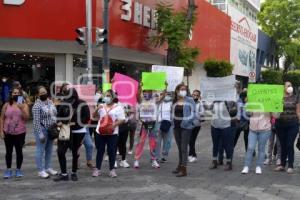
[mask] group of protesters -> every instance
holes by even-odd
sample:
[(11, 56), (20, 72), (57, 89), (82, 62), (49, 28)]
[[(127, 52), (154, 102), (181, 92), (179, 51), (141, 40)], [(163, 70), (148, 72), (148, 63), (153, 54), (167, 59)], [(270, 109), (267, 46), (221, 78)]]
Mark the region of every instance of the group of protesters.
[[(275, 171), (285, 171), (293, 174), (294, 164), (294, 146), (299, 130), (300, 108), (300, 99), (290, 82), (285, 82), (283, 113), (247, 112), (247, 88), (238, 94), (237, 101), (222, 101), (206, 102), (201, 99), (201, 91), (195, 90), (191, 93), (188, 87), (183, 83), (178, 85), (174, 91), (157, 91), (140, 89), (137, 95), (138, 104), (134, 106), (125, 104), (119, 101), (117, 92), (110, 89), (102, 93), (97, 91), (95, 97), (95, 106), (92, 111), (87, 102), (79, 98), (78, 91), (67, 84), (63, 84), (55, 97), (49, 95), (50, 91), (41, 85), (37, 90), (37, 97), (32, 108), (33, 133), (35, 140), (35, 159), (38, 176), (45, 179), (54, 176), (54, 181), (78, 180), (77, 172), (79, 165), (80, 148), (83, 144), (86, 150), (87, 166), (93, 170), (90, 176), (97, 177), (102, 175), (102, 162), (108, 156), (109, 166), (109, 176), (113, 178), (117, 176), (116, 170), (118, 166), (126, 168), (131, 167), (126, 158), (128, 154), (134, 154), (133, 168), (138, 169), (144, 164), (140, 162), (143, 155), (145, 144), (148, 137), (151, 165), (154, 169), (160, 168), (162, 164), (168, 161), (168, 157), (174, 137), (178, 151), (178, 163), (172, 172), (176, 177), (184, 177), (188, 175), (187, 170), (188, 163), (197, 162), (196, 145), (198, 135), (201, 130), (201, 125), (210, 115), (212, 146), (212, 163), (209, 169), (214, 170), (225, 164), (225, 171), (232, 171), (233, 165), (234, 149), (242, 132), (244, 136), (246, 154), (242, 174), (249, 174), (253, 158), (257, 155), (255, 174), (262, 174), (263, 165), (276, 164)], [(30, 107), (20, 86), (12, 88), (7, 102), (2, 106), (0, 122), (0, 136), (4, 139), (6, 150), (6, 168), (3, 178), (8, 179), (14, 177), (20, 178), (24, 175), (22, 171), (23, 154), (22, 150), (25, 143), (26, 129), (26, 124), (30, 117)], [(53, 169), (52, 164), (53, 145), (57, 139), (57, 155), (60, 168), (60, 173)], [(71, 173), (68, 173), (66, 154), (69, 148), (72, 153), (72, 164)], [(12, 156), (14, 147), (16, 152), (16, 170), (12, 171)], [(95, 158), (95, 167), (93, 163), (93, 149), (95, 144), (97, 152)], [(59, 131), (57, 137), (53, 138), (53, 129)], [(131, 141), (128, 149), (127, 145), (127, 139)], [(267, 155), (266, 148), (268, 142)]]

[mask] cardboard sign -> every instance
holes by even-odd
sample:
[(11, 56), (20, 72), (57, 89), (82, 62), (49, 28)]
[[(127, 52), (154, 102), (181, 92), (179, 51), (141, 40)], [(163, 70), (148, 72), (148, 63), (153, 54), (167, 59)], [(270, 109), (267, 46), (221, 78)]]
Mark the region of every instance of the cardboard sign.
[(168, 84), (167, 91), (175, 91), (176, 86), (183, 82), (184, 70), (184, 68), (180, 67), (165, 66), (153, 65), (152, 68), (152, 72), (166, 72), (167, 76), (167, 82)]
[(153, 73), (147, 72), (143, 72), (142, 75), (142, 81), (143, 85), (142, 89), (145, 90), (158, 90), (156, 91), (164, 90), (166, 87), (165, 83), (166, 81), (166, 73), (164, 72), (151, 72)]
[(202, 79), (200, 85), (200, 89), (202, 93), (202, 100), (205, 101), (209, 102), (220, 101), (237, 101), (237, 93), (235, 85), (236, 81), (235, 76), (233, 75), (231, 76), (214, 78), (210, 77), (206, 77)]
[(251, 84), (248, 86), (247, 99), (248, 97), (247, 107), (247, 111), (252, 112), (283, 112), (283, 104), (284, 90), (284, 86), (282, 85), (277, 85), (255, 84)]
[(138, 87), (139, 83), (135, 80), (130, 77), (123, 75), (124, 74), (115, 73), (113, 80), (112, 86), (113, 90), (117, 92), (118, 96), (119, 102), (131, 105), (131, 106), (135, 106), (137, 103), (137, 99)]

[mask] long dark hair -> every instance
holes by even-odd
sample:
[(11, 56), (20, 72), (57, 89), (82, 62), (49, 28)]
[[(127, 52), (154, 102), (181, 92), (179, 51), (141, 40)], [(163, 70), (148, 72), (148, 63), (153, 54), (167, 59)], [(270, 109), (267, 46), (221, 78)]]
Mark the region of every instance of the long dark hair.
[(180, 83), (182, 84), (177, 85), (175, 89), (175, 91), (173, 103), (176, 103), (178, 100), (178, 93), (181, 87), (184, 87), (182, 86), (186, 87), (187, 93), (187, 95), (189, 95), (189, 91), (188, 86), (187, 87), (184, 83)]
[(12, 105), (14, 101), (13, 99), (13, 95), (12, 94), (14, 90), (18, 90), (20, 95), (22, 95), (22, 90), (16, 87), (13, 87), (10, 92), (9, 99), (9, 104)]

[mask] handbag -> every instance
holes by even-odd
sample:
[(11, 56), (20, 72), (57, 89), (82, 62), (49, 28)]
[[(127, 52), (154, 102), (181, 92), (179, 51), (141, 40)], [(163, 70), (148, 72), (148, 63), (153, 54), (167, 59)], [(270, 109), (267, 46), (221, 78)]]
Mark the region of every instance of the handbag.
[(70, 140), (70, 136), (71, 132), (70, 124), (69, 123), (67, 124), (62, 124), (62, 126), (60, 128), (58, 139), (60, 141), (68, 141)]
[(48, 128), (46, 128), (44, 124), (41, 123), (41, 126), (46, 130), (48, 138), (51, 140), (54, 140), (58, 138), (59, 134), (59, 129), (56, 123), (54, 123)]
[(145, 129), (149, 131), (155, 128), (155, 123), (157, 122), (153, 121), (148, 121), (150, 122), (143, 122), (143, 127), (144, 125)]

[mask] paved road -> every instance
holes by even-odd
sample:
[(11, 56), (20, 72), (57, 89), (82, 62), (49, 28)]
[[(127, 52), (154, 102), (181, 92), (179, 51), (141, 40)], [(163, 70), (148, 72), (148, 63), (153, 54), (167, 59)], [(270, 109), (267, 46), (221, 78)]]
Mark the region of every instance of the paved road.
[[(45, 180), (39, 179), (36, 174), (34, 162), (34, 147), (26, 146), (24, 150), (25, 157), (23, 166), (25, 177), (21, 180), (12, 179), (8, 180), (0, 179), (0, 200), (8, 199), (15, 200), (20, 199), (24, 200), (41, 199), (45, 199), (50, 200), (59, 199), (82, 200), (80, 199), (131, 200), (183, 200), (236, 200), (240, 199), (251, 200), (284, 200), (289, 199), (300, 200), (300, 171), (297, 169), (295, 174), (291, 175), (284, 173), (276, 173), (272, 171), (273, 166), (267, 167), (262, 175), (241, 175), (240, 172), (242, 166), (244, 154), (242, 139), (240, 142), (238, 148), (235, 153), (234, 168), (233, 172), (226, 172), (221, 168), (214, 171), (207, 170), (210, 163), (211, 147), (211, 142), (209, 130), (209, 126), (205, 125), (201, 131), (197, 145), (197, 149), (199, 152), (199, 161), (188, 166), (189, 176), (185, 178), (177, 178), (172, 175), (171, 171), (176, 165), (177, 160), (176, 153), (176, 146), (173, 144), (172, 152), (168, 163), (162, 165), (161, 169), (156, 170), (151, 168), (149, 161), (149, 154), (146, 150), (141, 164), (141, 169), (137, 170), (133, 169), (118, 169), (118, 178), (112, 179), (108, 177), (107, 162), (103, 165), (104, 175), (98, 178), (92, 178), (90, 170), (85, 167), (85, 154), (82, 152), (81, 163), (81, 168), (79, 171), (79, 182), (72, 182), (54, 183), (51, 179)], [(4, 168), (4, 145), (2, 140), (0, 143), (0, 171), (3, 172)], [(58, 169), (58, 162), (55, 154), (54, 159), (55, 168)], [(32, 136), (28, 135), (27, 141), (31, 140)], [(299, 160), (299, 154), (297, 151), (297, 165)], [(128, 159), (132, 163), (132, 156)], [(70, 152), (68, 155), (70, 160)]]

